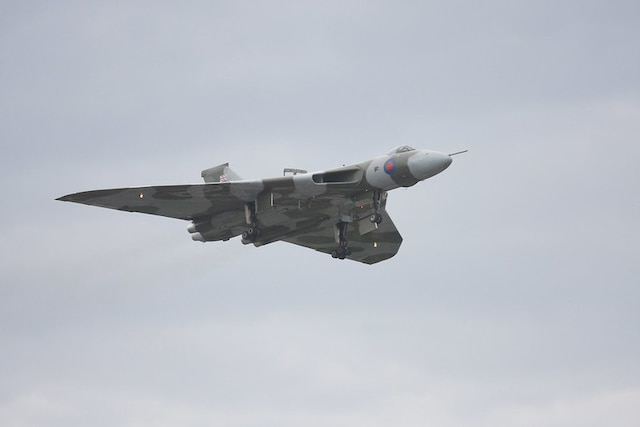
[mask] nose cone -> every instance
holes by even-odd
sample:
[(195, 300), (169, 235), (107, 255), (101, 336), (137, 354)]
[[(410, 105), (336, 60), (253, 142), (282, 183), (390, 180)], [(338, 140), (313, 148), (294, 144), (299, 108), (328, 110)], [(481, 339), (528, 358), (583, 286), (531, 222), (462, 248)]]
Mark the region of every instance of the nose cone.
[(419, 180), (423, 180), (433, 176), (445, 170), (452, 162), (452, 158), (448, 155), (440, 152), (430, 151), (421, 151), (411, 157), (408, 161), (409, 168), (412, 175)]
[(452, 157), (447, 154), (446, 154), (439, 152), (432, 152), (429, 154), (433, 157), (435, 165), (439, 169), (437, 173), (444, 171), (445, 169), (449, 167), (453, 160)]

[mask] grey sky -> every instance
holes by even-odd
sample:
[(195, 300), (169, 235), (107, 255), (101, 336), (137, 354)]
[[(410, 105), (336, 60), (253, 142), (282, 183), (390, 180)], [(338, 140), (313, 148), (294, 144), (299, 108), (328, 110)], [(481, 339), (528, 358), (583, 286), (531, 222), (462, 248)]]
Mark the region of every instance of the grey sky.
[[(635, 426), (640, 418), (640, 202), (638, 194), (640, 147), (640, 4), (634, 1), (384, 2), (77, 2), (8, 2), (0, 6), (0, 166), (5, 199), (0, 215), (0, 425), (41, 425), (408, 426)], [(283, 167), (322, 169), (371, 158), (401, 144), (449, 152), (471, 149), (442, 174), (412, 188), (391, 192), (388, 209), (405, 240), (397, 257), (372, 267), (337, 260), (281, 242), (256, 249), (231, 242), (202, 244), (191, 242), (184, 222), (56, 202), (54, 198), (76, 191), (123, 186), (199, 182), (201, 170), (227, 160), (246, 179), (280, 175)]]

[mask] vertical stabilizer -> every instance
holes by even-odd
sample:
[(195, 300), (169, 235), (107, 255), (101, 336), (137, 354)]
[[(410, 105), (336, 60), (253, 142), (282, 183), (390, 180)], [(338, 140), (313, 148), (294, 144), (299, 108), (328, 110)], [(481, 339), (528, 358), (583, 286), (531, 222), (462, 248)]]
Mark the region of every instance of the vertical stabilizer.
[(205, 183), (219, 182), (238, 181), (242, 180), (242, 178), (232, 170), (229, 167), (229, 163), (225, 163), (202, 171), (201, 175)]

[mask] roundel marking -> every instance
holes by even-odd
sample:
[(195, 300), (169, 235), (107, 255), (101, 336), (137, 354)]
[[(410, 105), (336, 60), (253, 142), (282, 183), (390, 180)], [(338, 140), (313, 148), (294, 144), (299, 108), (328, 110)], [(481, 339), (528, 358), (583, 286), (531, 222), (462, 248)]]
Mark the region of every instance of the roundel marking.
[(390, 175), (395, 171), (396, 163), (394, 158), (391, 158), (385, 162), (384, 167), (384, 171), (388, 174)]

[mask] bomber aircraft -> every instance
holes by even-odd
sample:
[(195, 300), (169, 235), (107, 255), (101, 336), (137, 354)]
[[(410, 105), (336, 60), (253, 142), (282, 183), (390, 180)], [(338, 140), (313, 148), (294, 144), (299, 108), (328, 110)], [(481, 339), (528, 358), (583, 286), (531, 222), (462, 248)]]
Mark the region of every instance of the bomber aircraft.
[(282, 177), (254, 180), (243, 180), (224, 163), (201, 172), (205, 184), (150, 186), (96, 190), (70, 194), (56, 199), (125, 211), (150, 214), (190, 221), (188, 229), (194, 242), (225, 241), (240, 235), (242, 243), (260, 246), (277, 241), (283, 241), (317, 250), (338, 259), (349, 259), (368, 264), (373, 264), (393, 257), (398, 251), (403, 239), (386, 211), (387, 191), (401, 187), (410, 187), (445, 170), (452, 162), (452, 157), (465, 151), (449, 154), (426, 150), (417, 150), (405, 144), (377, 158), (352, 165), (312, 173), (299, 169), (285, 169)]

